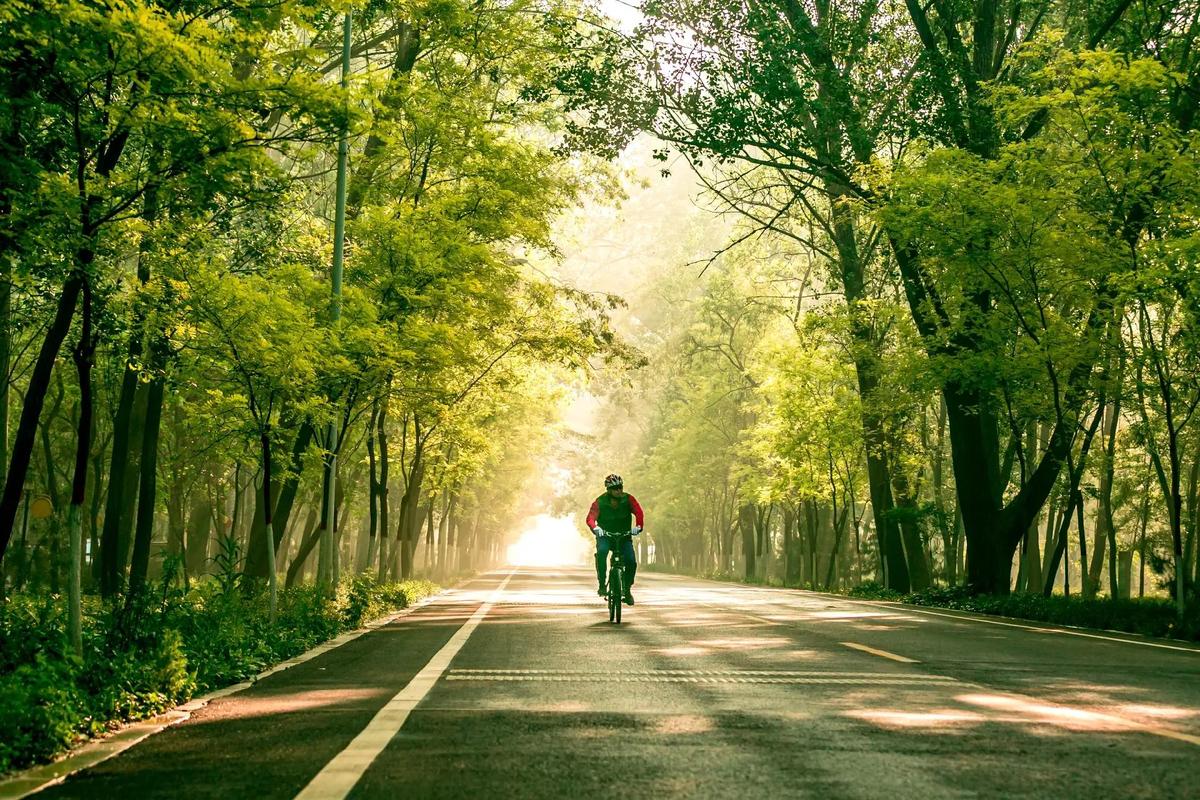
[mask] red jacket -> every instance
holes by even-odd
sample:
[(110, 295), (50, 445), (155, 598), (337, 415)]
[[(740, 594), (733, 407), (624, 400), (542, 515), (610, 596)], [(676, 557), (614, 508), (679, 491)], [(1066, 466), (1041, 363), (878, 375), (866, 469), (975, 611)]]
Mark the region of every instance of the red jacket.
[[(631, 511), (634, 513), (635, 523), (639, 529), (644, 527), (644, 513), (642, 508), (636, 499), (632, 494), (625, 493), (630, 503)], [(589, 529), (595, 529), (600, 510), (599, 505), (600, 497), (592, 503), (586, 522)]]

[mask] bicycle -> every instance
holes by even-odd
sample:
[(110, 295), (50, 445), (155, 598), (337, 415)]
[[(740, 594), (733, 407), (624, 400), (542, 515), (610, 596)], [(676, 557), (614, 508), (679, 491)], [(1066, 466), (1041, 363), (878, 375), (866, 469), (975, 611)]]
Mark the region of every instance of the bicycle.
[(607, 591), (607, 599), (610, 623), (620, 624), (622, 616), (622, 609), (625, 591), (625, 565), (620, 555), (620, 546), (625, 538), (632, 538), (632, 531), (619, 533), (605, 532), (602, 534), (611, 540), (610, 551), (610, 561)]

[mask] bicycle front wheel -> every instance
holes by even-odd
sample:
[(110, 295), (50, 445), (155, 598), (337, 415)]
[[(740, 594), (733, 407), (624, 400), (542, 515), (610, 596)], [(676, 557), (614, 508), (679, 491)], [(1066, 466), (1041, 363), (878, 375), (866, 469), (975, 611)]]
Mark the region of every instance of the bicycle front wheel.
[(624, 579), (623, 568), (619, 566), (615, 566), (610, 577), (610, 622), (620, 623), (622, 618), (622, 611), (624, 591)]
[(620, 603), (619, 599), (614, 592), (614, 584), (617, 579), (614, 574), (612, 574), (616, 571), (610, 570), (607, 591), (607, 599), (610, 624), (616, 620), (616, 616)]

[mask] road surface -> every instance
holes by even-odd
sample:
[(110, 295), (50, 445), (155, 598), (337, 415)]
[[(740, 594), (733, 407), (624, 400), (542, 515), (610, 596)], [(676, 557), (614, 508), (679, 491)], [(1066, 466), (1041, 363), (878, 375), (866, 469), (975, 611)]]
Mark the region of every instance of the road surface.
[(611, 626), (587, 570), (521, 570), (491, 573), (458, 587), (402, 619), (222, 699), (116, 757), (35, 795), (40, 800), (55, 798), (529, 798), (796, 797), (831, 798), (1200, 797), (1200, 648), (1121, 637), (1091, 636), (787, 590), (753, 588), (642, 572), (623, 625)]

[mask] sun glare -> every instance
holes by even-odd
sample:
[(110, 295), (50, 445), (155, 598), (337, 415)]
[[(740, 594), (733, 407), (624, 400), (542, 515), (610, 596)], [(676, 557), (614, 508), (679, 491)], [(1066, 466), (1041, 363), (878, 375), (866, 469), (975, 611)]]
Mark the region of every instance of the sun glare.
[(583, 564), (590, 551), (589, 544), (580, 534), (576, 524), (569, 517), (554, 517), (543, 514), (532, 518), (530, 528), (523, 533), (516, 543), (508, 547), (508, 562), (514, 566), (562, 566)]

